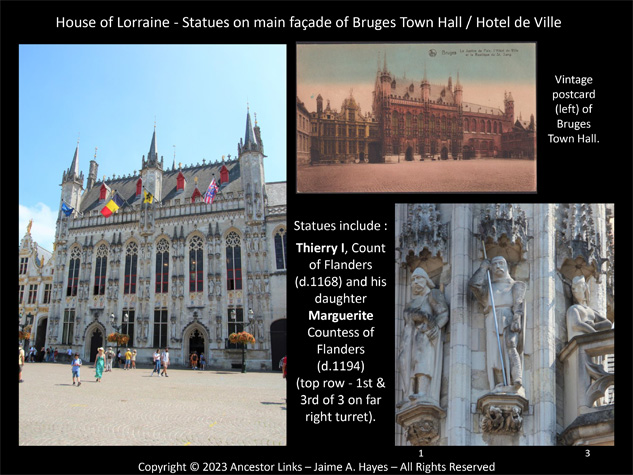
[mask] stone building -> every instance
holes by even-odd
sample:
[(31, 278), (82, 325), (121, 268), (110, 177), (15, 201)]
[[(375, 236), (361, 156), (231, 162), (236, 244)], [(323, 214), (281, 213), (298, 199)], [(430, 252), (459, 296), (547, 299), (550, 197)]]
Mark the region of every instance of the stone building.
[(296, 101), (296, 145), (297, 163), (300, 165), (308, 165), (310, 162), (310, 157), (311, 141), (310, 137), (311, 133), (311, 129), (310, 114), (306, 108), (304, 103), (302, 103), (297, 96)]
[(378, 125), (371, 113), (364, 114), (351, 93), (343, 102), (340, 111), (332, 109), (328, 100), (325, 108), (323, 108), (323, 97), (319, 94), (316, 99), (317, 111), (311, 114), (311, 151), (310, 156), (312, 164), (326, 163), (365, 162), (377, 162), (382, 160), (381, 155)]
[(397, 204), (396, 209), (396, 412), (396, 445), (612, 445), (614, 441), (614, 393), (613, 206), (601, 204)]
[(502, 136), (501, 149), (503, 157), (514, 158), (526, 158), (533, 159), (536, 155), (536, 128), (534, 115), (530, 115), (530, 121), (524, 121), (520, 116), (515, 122), (511, 130)]
[(383, 66), (378, 68), (374, 84), (372, 112), (361, 116), (360, 109), (352, 94), (343, 102), (340, 112), (330, 108), (329, 100), (324, 110), (322, 95), (316, 97), (316, 111), (311, 114), (312, 163), (335, 163), (348, 161), (392, 162), (430, 158), (443, 159), (462, 159), (508, 156), (534, 158), (533, 147), (531, 154), (520, 152), (514, 137), (505, 141), (505, 155), (502, 151), (503, 137), (515, 131), (514, 100), (511, 93), (504, 93), (503, 109), (473, 103), (465, 100), (469, 93), (460, 82), (458, 73), (455, 85), (450, 75), (446, 84), (430, 84), (426, 75), (420, 80), (397, 77), (387, 69), (386, 56)]
[(27, 346), (35, 346), (38, 352), (45, 345), (46, 329), (41, 325), (48, 319), (51, 300), (54, 270), (53, 261), (53, 254), (40, 246), (34, 241), (30, 231), (32, 225), (31, 221), (23, 238), (20, 243), (19, 256), (19, 326), (26, 331), (30, 330), (31, 340), (23, 342)]
[[(192, 352), (205, 353), (209, 367), (228, 368), (241, 366), (241, 349), (228, 341), (229, 334), (243, 330), (253, 334), (257, 342), (247, 348), (247, 369), (277, 369), (278, 362), (285, 354), (286, 290), (286, 183), (265, 183), (264, 170), (265, 158), (260, 129), (247, 112), (245, 137), (238, 145), (238, 156), (226, 160), (167, 168), (158, 153), (156, 127), (152, 136), (148, 154), (139, 161), (140, 172), (99, 180), (96, 156), (90, 162), (87, 181), (79, 168), (79, 151), (77, 146), (70, 167), (63, 173), (61, 202), (73, 210), (69, 217), (60, 210), (56, 229), (53, 285), (50, 309), (46, 323), (34, 322), (47, 327), (46, 343), (79, 352), (83, 360), (92, 361), (99, 346), (110, 346), (106, 337), (117, 329), (131, 337), (128, 347), (138, 349), (138, 362), (151, 362), (151, 355), (156, 348), (169, 347), (172, 363), (186, 365)], [(111, 217), (104, 217), (101, 211), (114, 196), (121, 196), (121, 206)], [(220, 187), (213, 203), (206, 204), (204, 195), (213, 178)]]

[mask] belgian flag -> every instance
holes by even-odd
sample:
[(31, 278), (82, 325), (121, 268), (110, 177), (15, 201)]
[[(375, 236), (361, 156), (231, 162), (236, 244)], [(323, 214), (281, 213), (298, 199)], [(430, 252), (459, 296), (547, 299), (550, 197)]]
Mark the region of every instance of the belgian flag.
[(101, 212), (106, 218), (109, 217), (121, 207), (123, 206), (124, 200), (119, 196), (117, 192), (115, 192), (112, 198), (105, 206), (101, 211)]

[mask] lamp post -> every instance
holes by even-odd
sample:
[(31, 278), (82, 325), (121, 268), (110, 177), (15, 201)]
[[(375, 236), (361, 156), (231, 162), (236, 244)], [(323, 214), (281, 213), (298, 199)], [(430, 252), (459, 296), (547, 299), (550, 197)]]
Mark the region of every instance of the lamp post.
[[(252, 331), (251, 327), (254, 323), (255, 322), (253, 310), (249, 308), (248, 315), (248, 322), (245, 326), (247, 327)], [(242, 343), (242, 373), (246, 373), (246, 364), (245, 359), (246, 347), (247, 343)], [(242, 330), (245, 331), (245, 329)]]

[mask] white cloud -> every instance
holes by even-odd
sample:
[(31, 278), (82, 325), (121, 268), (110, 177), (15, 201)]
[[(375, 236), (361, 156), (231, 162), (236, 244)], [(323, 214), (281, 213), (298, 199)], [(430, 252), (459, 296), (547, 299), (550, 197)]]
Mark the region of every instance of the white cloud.
[(19, 207), (19, 243), (26, 233), (28, 224), (31, 219), (33, 220), (31, 231), (31, 235), (34, 241), (43, 248), (52, 252), (57, 218), (57, 213), (52, 210), (45, 204), (40, 202), (30, 208), (20, 204)]

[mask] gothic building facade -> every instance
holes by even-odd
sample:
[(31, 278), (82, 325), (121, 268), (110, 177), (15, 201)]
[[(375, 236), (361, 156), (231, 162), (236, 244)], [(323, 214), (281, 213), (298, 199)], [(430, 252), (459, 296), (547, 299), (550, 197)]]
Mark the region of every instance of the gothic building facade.
[[(515, 131), (514, 100), (511, 93), (504, 93), (503, 109), (468, 102), (458, 74), (454, 85), (450, 75), (446, 84), (430, 84), (425, 73), (421, 81), (396, 76), (389, 71), (385, 59), (383, 67), (378, 69), (375, 80), (373, 95), (372, 112), (363, 115), (352, 94), (343, 102), (339, 111), (331, 108), (328, 100), (324, 110), (322, 95), (316, 97), (316, 111), (311, 114), (312, 163), (321, 163), (361, 161), (372, 162), (407, 160), (418, 160), (428, 158), (449, 159), (492, 157), (517, 157), (534, 158), (534, 134), (518, 143), (514, 138), (503, 141), (504, 136)], [(524, 150), (531, 139), (532, 154)], [(535, 131), (533, 116), (531, 132)]]
[[(172, 363), (186, 365), (192, 352), (205, 353), (209, 367), (226, 369), (241, 366), (242, 348), (228, 341), (229, 334), (244, 330), (255, 335), (256, 343), (247, 346), (247, 368), (252, 369), (277, 369), (277, 362), (285, 355), (286, 300), (286, 182), (266, 183), (264, 174), (265, 154), (259, 126), (253, 127), (247, 112), (245, 137), (239, 141), (237, 158), (182, 167), (174, 165), (168, 170), (158, 153), (155, 127), (148, 155), (143, 156), (139, 173), (99, 180), (97, 158), (91, 159), (85, 189), (83, 172), (79, 171), (78, 146), (69, 169), (63, 173), (61, 198), (64, 205), (73, 210), (69, 216), (60, 210), (56, 229), (51, 302), (45, 325), (36, 321), (37, 328), (46, 328), (46, 343), (64, 349), (69, 347), (87, 361), (92, 361), (99, 346), (115, 346), (107, 341), (107, 335), (119, 331), (131, 337), (127, 346), (138, 351), (137, 361), (149, 363), (154, 349), (169, 347)], [(115, 194), (121, 197), (122, 205), (114, 214), (105, 218), (101, 211)], [(216, 180), (219, 190), (212, 204), (205, 202), (204, 195), (212, 179)]]
[(27, 227), (27, 231), (20, 243), (19, 257), (19, 327), (24, 333), (30, 336), (24, 340), (27, 354), (29, 346), (35, 346), (38, 352), (46, 343), (45, 339), (46, 335), (44, 323), (48, 318), (51, 300), (54, 270), (52, 253), (38, 245), (33, 239), (31, 232), (32, 220)]

